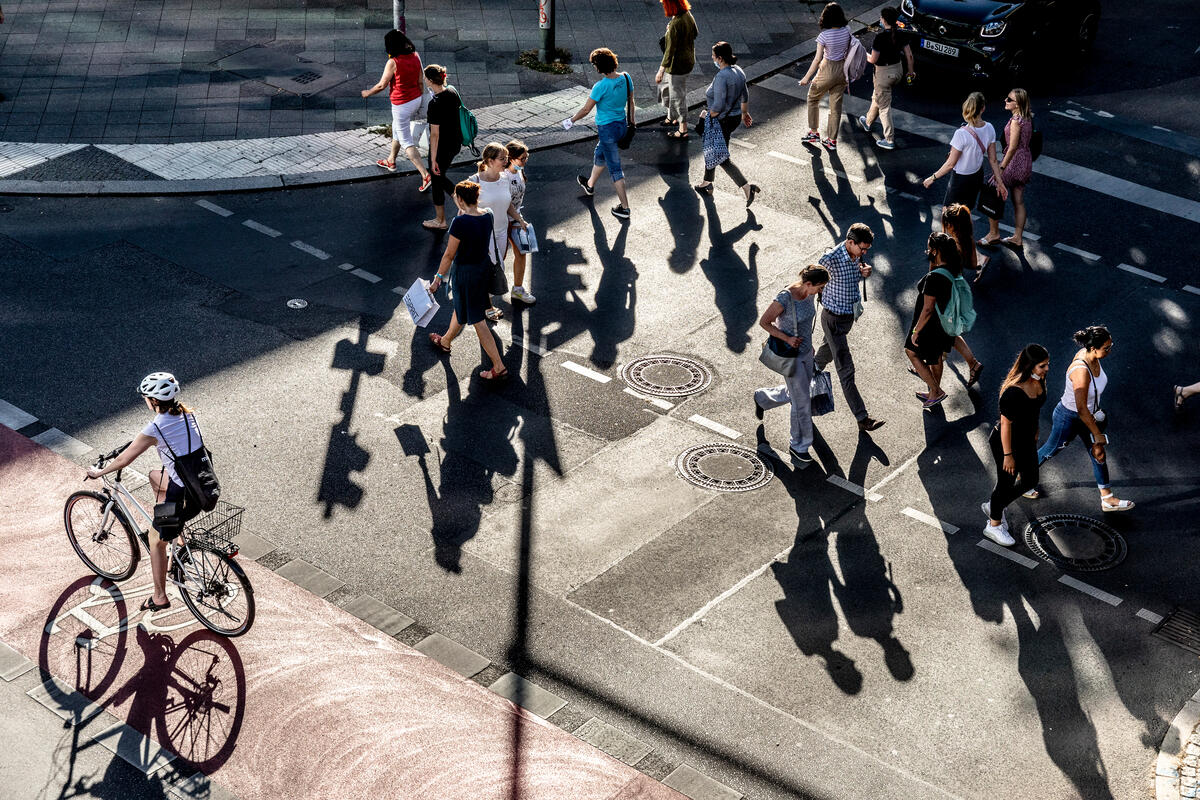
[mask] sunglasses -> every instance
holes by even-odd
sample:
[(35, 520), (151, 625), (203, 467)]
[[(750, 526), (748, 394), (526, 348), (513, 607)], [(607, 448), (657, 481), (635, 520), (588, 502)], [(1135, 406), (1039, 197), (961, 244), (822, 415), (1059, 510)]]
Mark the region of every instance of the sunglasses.
[(1005, 100), (1006, 103), (1013, 103), (1017, 102), (1014, 98), (1010, 97), (1006, 97)]

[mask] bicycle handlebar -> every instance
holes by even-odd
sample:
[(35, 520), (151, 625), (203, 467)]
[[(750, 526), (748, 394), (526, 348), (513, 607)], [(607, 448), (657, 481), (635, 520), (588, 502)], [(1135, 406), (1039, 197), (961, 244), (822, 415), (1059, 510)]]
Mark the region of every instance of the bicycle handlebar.
[(96, 466), (101, 468), (108, 462), (114, 459), (132, 444), (132, 440), (107, 453), (98, 457), (96, 462)]

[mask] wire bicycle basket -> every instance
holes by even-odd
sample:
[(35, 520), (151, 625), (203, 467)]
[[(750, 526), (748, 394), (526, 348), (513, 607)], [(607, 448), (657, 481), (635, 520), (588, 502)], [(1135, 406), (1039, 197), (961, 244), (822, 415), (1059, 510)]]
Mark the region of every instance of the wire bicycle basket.
[(190, 546), (232, 556), (237, 554), (239, 547), (233, 540), (240, 533), (242, 514), (245, 509), (218, 499), (216, 507), (212, 511), (204, 513), (187, 523), (184, 533)]

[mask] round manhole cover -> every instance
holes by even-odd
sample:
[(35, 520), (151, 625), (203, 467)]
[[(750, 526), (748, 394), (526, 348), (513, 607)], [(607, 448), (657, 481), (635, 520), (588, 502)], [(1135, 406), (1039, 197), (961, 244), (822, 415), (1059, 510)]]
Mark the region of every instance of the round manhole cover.
[(287, 307), (291, 309), (301, 309), (306, 308), (308, 304), (306, 300), (298, 298), (287, 301)]
[(1036, 518), (1025, 528), (1024, 539), (1027, 546), (1035, 555), (1064, 570), (1097, 571), (1113, 567), (1122, 562), (1128, 552), (1126, 542), (1118, 532), (1106, 524), (1085, 516), (1072, 514), (1056, 514)]
[(622, 369), (622, 377), (631, 388), (645, 394), (661, 397), (683, 397), (699, 393), (711, 386), (712, 376), (708, 368), (693, 359), (669, 355), (653, 355), (635, 359)]
[(687, 449), (676, 458), (676, 466), (679, 473), (684, 479), (703, 488), (730, 492), (747, 491), (759, 488), (767, 484), (773, 476), (771, 468), (756, 451), (734, 444), (712, 443), (700, 445)]

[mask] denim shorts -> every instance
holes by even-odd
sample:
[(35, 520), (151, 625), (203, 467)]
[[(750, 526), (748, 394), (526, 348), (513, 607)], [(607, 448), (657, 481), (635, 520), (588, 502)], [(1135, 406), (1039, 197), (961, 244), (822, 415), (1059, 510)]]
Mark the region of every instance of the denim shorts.
[(598, 127), (599, 140), (594, 151), (594, 165), (607, 167), (612, 181), (616, 182), (624, 178), (621, 165), (619, 149), (617, 142), (626, 132), (627, 123), (624, 119), (615, 122), (607, 123)]

